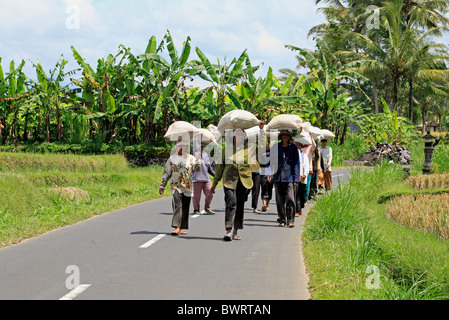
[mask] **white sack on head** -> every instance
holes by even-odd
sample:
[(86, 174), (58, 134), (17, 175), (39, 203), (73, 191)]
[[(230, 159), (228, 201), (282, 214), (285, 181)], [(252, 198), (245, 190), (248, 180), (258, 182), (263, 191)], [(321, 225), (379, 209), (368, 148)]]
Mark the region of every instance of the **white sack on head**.
[(312, 145), (312, 141), (310, 135), (305, 131), (302, 132), (294, 137), (294, 141), (302, 144), (303, 145)]
[(312, 127), (310, 122), (302, 122), (300, 126), (302, 129), (310, 132), (310, 128)]
[(222, 117), (218, 124), (217, 128), (223, 135), (225, 132), (225, 130), (232, 129), (239, 129), (243, 130), (251, 128), (259, 125), (259, 121), (256, 116), (249, 112), (244, 110), (232, 110)]
[(168, 128), (167, 132), (164, 137), (165, 138), (175, 142), (183, 141), (186, 142), (190, 141), (193, 137), (194, 134), (198, 132), (198, 129), (193, 125), (187, 122), (183, 121), (176, 121)]
[(336, 137), (335, 136), (331, 131), (330, 131), (326, 129), (322, 129), (321, 132), (324, 140), (330, 140)]
[(214, 136), (216, 140), (217, 141), (221, 140), (222, 135), (216, 126), (215, 126), (211, 124), (207, 128)]
[(311, 126), (309, 129), (309, 131), (314, 139), (315, 139), (319, 138), (322, 134), (320, 129), (316, 127)]
[(295, 130), (301, 131), (301, 125), (303, 122), (301, 118), (297, 115), (281, 114), (276, 116), (267, 124), (266, 129), (267, 131), (274, 130), (286, 130), (290, 131)]
[(257, 126), (247, 129), (244, 130), (244, 131), (246, 135), (245, 139), (250, 139), (255, 138), (262, 134), (266, 134), (265, 127), (262, 129), (261, 130), (259, 126)]
[(198, 132), (194, 135), (197, 136), (202, 145), (217, 145), (217, 142), (213, 133), (210, 131), (206, 129), (200, 128), (202, 129), (198, 129)]

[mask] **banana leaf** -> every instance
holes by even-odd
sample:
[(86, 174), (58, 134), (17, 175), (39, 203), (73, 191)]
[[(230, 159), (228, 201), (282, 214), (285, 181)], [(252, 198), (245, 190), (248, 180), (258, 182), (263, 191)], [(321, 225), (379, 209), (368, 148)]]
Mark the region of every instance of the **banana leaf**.
[(207, 58), (202, 51), (198, 48), (196, 48), (196, 52), (198, 56), (204, 65), (205, 68), (207, 72), (210, 77), (210, 79), (206, 77), (202, 77), (203, 79), (207, 81), (211, 81), (211, 80), (216, 83), (220, 83), (220, 81), (216, 72), (215, 69)]

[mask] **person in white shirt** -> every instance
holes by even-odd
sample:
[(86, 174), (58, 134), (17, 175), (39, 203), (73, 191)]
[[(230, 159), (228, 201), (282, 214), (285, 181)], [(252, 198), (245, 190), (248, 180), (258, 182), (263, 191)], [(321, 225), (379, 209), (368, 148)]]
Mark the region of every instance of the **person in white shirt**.
[(306, 192), (307, 184), (309, 169), (309, 162), (308, 157), (306, 153), (301, 150), (306, 147), (308, 147), (298, 142), (295, 142), (298, 147), (299, 156), (300, 162), (300, 182), (297, 187), (295, 191), (295, 195), (296, 211), (295, 216), (297, 217), (302, 214), (302, 210), (305, 206), (307, 200), (306, 197)]
[(326, 190), (331, 190), (332, 186), (332, 170), (331, 166), (332, 160), (332, 148), (328, 146), (327, 145), (327, 140), (321, 140), (321, 145), (320, 149), (321, 155), (323, 159), (324, 165), (324, 185)]

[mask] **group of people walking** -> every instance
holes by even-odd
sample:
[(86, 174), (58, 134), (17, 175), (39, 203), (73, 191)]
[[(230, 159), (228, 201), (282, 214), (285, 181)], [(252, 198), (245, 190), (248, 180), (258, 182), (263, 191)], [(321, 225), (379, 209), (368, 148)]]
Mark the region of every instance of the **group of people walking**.
[[(291, 228), (295, 226), (295, 218), (302, 214), (303, 208), (323, 189), (330, 190), (332, 186), (332, 149), (328, 146), (326, 140), (321, 140), (321, 148), (311, 136), (311, 145), (304, 145), (296, 141), (293, 135), (289, 130), (279, 132), (278, 141), (271, 148), (268, 140), (261, 158), (254, 161), (249, 161), (250, 156), (248, 143), (244, 136), (235, 135), (232, 140), (233, 150), (232, 154), (221, 153), (222, 158), (213, 169), (208, 156), (204, 151), (202, 146), (193, 150), (199, 150), (193, 155), (189, 153), (189, 143), (179, 141), (176, 145), (176, 153), (167, 160), (158, 193), (162, 194), (169, 181), (172, 191), (173, 218), (172, 219), (173, 235), (185, 234), (188, 227), (190, 200), (193, 196), (193, 204), (194, 214), (201, 214), (200, 207), (200, 200), (203, 192), (205, 196), (204, 209), (203, 214), (214, 214), (210, 207), (212, 199), (219, 182), (223, 182), (225, 208), (225, 230), (224, 241), (241, 240), (238, 231), (243, 229), (244, 213), (244, 208), (250, 194), (252, 198), (251, 205), (254, 213), (261, 213), (257, 207), (260, 195), (262, 202), (261, 212), (268, 212), (270, 202), (273, 197), (272, 192), (274, 186), (276, 206), (278, 216), (277, 221), (280, 227), (287, 226)], [(262, 121), (259, 129), (264, 129)], [(210, 180), (209, 175), (213, 177), (213, 181)]]

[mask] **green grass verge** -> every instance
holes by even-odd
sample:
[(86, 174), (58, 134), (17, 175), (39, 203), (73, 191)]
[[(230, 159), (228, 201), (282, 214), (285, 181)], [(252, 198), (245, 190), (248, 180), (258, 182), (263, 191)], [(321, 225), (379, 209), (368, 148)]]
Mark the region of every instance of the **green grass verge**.
[(308, 215), (303, 235), (306, 266), (310, 276), (310, 287), (313, 299), (319, 300), (392, 299), (399, 300), (438, 299), (449, 298), (449, 241), (438, 239), (434, 234), (428, 234), (398, 225), (387, 218), (385, 211), (385, 203), (379, 202), (379, 195), (395, 191), (406, 192), (409, 187), (402, 184), (403, 172), (401, 167), (384, 163), (369, 170), (354, 170), (348, 183), (319, 198), (315, 206)]
[[(0, 206), (0, 247), (15, 243), (59, 227), (75, 223), (93, 216), (134, 204), (162, 197), (158, 193), (163, 167), (130, 168), (122, 155), (88, 156), (62, 155), (35, 155), (16, 153), (12, 154), (0, 153), (0, 196), (2, 200)], [(81, 194), (88, 193), (88, 197), (76, 197), (72, 200), (54, 190), (59, 188), (70, 188)]]

